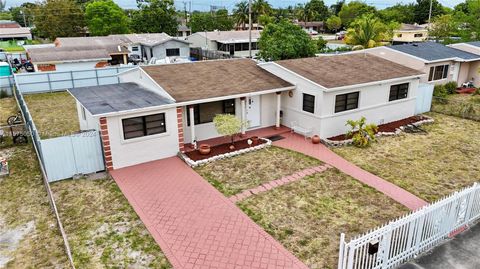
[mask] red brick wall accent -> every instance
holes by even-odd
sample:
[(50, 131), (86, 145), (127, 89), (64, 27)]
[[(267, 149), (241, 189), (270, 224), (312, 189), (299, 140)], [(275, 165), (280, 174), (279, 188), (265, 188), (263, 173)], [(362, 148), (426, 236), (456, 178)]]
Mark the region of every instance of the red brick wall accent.
[(56, 65), (52, 64), (38, 64), (37, 67), (38, 71), (46, 72), (49, 71), (56, 71)]
[(185, 151), (184, 141), (183, 122), (183, 108), (181, 107), (177, 107), (177, 121), (179, 145), (179, 148), (180, 152), (184, 153)]
[(100, 132), (103, 148), (105, 162), (105, 166), (107, 171), (112, 171), (113, 169), (113, 164), (110, 145), (108, 130), (107, 121), (106, 117), (101, 117), (100, 120)]

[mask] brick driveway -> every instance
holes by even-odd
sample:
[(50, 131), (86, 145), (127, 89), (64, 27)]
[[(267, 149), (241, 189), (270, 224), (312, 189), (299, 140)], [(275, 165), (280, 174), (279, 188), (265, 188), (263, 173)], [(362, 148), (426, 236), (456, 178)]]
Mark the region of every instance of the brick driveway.
[(115, 170), (111, 173), (116, 182), (169, 260), (174, 268), (308, 268), (247, 216), (231, 202), (177, 157), (170, 158)]

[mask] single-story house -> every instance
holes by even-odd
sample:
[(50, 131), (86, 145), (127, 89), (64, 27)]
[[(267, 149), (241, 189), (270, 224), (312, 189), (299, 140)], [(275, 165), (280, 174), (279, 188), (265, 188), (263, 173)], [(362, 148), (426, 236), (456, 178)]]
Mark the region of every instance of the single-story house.
[(382, 124), (413, 116), (415, 112), (417, 91), (420, 79), (425, 73), (369, 54), (345, 54), (343, 55), (326, 56), (261, 63), (259, 66), (296, 86), (297, 90), (282, 94), (282, 124), (292, 128), (299, 126), (305, 129), (309, 128), (323, 139), (345, 133), (348, 129), (345, 125), (348, 120), (358, 120), (364, 115), (370, 123)]
[(361, 51), (351, 52), (354, 53), (363, 54), (368, 53), (401, 64), (428, 74), (428, 76), (423, 77), (420, 82), (432, 84), (444, 84), (450, 81), (456, 81), (459, 86), (466, 82), (473, 80), (476, 87), (480, 86), (480, 75), (478, 72), (478, 66), (480, 63), (480, 55), (475, 54), (458, 49), (446, 46), (439, 43), (429, 42), (418, 43), (378, 47)]
[(12, 28), (0, 27), (0, 41), (19, 40), (30, 40), (32, 39), (32, 35), (29, 27), (20, 27)]
[(174, 58), (188, 58), (190, 55), (190, 47), (188, 42), (179, 38), (172, 37), (165, 33), (147, 33), (143, 34), (132, 34), (112, 35), (108, 37), (118, 40), (119, 44), (128, 46), (130, 54), (138, 54), (143, 60), (150, 61), (153, 57), (157, 60), (162, 60), (167, 57)]
[(308, 33), (311, 34), (316, 34), (325, 32), (325, 23), (322, 21), (312, 21), (308, 22), (296, 21), (295, 24), (299, 26)]
[(0, 20), (0, 28), (21, 28), (21, 26), (18, 22), (9, 20)]
[(191, 35), (191, 28), (183, 24), (179, 24), (177, 28), (177, 37), (185, 39), (190, 35)]
[[(197, 32), (186, 38), (190, 42), (192, 47), (198, 47), (203, 49), (216, 51), (238, 57), (249, 57), (249, 31), (211, 31), (209, 32)], [(258, 48), (257, 44), (261, 31), (259, 30), (251, 30), (252, 40), (252, 56), (258, 53)]]
[(421, 24), (423, 25), (415, 24), (408, 24), (402, 23), (399, 29), (393, 30), (393, 44), (400, 44), (426, 41), (428, 38), (428, 27), (427, 29), (428, 24)]
[(252, 59), (236, 59), (161, 65), (142, 66), (120, 74), (120, 84), (70, 89), (77, 102), (81, 130), (94, 129), (101, 131), (107, 169), (114, 169), (173, 156), (186, 150), (186, 144), (191, 144), (220, 136), (212, 123), (214, 115), (230, 113), (249, 123), (242, 133), (260, 128), (285, 126), (289, 127), (302, 126), (325, 138), (347, 132), (346, 121), (366, 116), (369, 122), (384, 123), (409, 117), (415, 114), (415, 103), (419, 80), (423, 73), (372, 55), (341, 55), (264, 63), (258, 64)]
[(35, 72), (58, 71), (71, 71), (91, 69), (105, 67), (111, 59), (110, 54), (104, 49), (88, 50), (67, 48), (63, 47), (42, 47), (36, 48), (35, 47), (26, 49), (27, 56), (34, 66)]

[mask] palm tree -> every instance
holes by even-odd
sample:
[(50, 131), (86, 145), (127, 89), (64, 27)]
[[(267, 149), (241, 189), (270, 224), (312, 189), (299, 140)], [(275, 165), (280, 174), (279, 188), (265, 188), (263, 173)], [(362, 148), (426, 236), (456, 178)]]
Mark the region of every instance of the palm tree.
[(347, 44), (359, 46), (363, 48), (369, 48), (377, 46), (384, 38), (388, 31), (387, 26), (382, 23), (379, 19), (370, 14), (361, 17), (353, 22), (348, 30), (346, 35), (345, 40)]
[(252, 14), (253, 12), (258, 23), (258, 18), (262, 15), (268, 15), (270, 14), (272, 9), (270, 4), (265, 0), (255, 0), (252, 5)]
[(298, 20), (305, 23), (310, 21), (313, 20), (313, 19), (315, 15), (314, 11), (313, 11), (309, 8), (305, 7), (304, 5), (298, 4), (295, 9), (295, 15)]
[(241, 25), (243, 31), (245, 28), (246, 23), (248, 23), (249, 17), (249, 8), (248, 3), (247, 1), (244, 1), (240, 2), (235, 5), (235, 9), (233, 11), (233, 16), (237, 27)]

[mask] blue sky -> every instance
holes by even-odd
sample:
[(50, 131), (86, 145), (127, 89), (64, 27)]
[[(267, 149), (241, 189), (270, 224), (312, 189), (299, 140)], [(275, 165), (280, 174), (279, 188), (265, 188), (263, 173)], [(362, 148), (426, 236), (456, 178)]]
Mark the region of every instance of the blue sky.
[[(231, 10), (235, 5), (242, 0), (174, 0), (177, 7), (183, 9), (183, 1), (187, 2), (187, 9), (189, 1), (193, 2), (192, 3), (192, 10), (209, 10), (210, 5), (225, 6), (226, 8)], [(401, 1), (395, 0), (366, 0), (367, 4), (373, 5), (380, 9), (388, 7), (396, 4), (397, 3), (406, 3), (415, 2), (415, 0), (405, 0)], [(298, 3), (303, 3), (308, 0), (270, 0), (269, 2), (275, 7), (284, 7)], [(113, 0), (117, 3), (124, 8), (135, 8), (136, 4), (135, 0)], [(457, 4), (463, 2), (463, 0), (439, 0), (439, 2), (446, 6), (453, 7)], [(7, 0), (7, 7), (13, 6), (17, 6), (24, 2), (33, 2), (35, 1), (15, 0)], [(323, 0), (328, 6), (336, 2), (336, 0)]]

